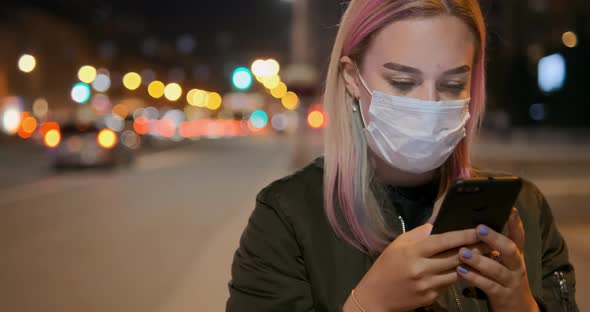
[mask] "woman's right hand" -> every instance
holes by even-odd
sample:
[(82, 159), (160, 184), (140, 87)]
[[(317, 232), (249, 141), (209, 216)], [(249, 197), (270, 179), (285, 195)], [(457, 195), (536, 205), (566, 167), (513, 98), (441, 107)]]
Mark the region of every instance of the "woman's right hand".
[[(397, 238), (384, 250), (361, 280), (355, 289), (355, 297), (361, 306), (367, 311), (409, 311), (421, 307), (431, 305), (442, 292), (459, 278), (456, 269), (460, 262), (457, 253), (457, 249), (466, 246), (477, 245), (478, 239), (474, 229), (430, 235), (432, 224), (425, 224), (401, 235)], [(344, 311), (358, 311), (350, 296), (344, 306)], [(484, 254), (490, 251), (477, 250), (476, 246), (476, 252)], [(350, 309), (346, 307), (355, 307)]]

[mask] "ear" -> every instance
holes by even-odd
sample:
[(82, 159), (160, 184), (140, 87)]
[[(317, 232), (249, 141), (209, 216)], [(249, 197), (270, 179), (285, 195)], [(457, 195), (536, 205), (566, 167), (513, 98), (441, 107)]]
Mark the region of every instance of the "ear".
[(340, 60), (340, 65), (342, 70), (342, 74), (345, 84), (347, 91), (355, 98), (360, 98), (361, 94), (359, 77), (358, 76), (358, 72), (355, 64), (349, 56), (343, 56)]

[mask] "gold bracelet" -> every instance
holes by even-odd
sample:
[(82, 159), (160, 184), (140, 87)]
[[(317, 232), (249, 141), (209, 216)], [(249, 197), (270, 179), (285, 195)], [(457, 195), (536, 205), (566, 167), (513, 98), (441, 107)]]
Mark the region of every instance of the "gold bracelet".
[(355, 290), (354, 287), (351, 292), (351, 296), (353, 300), (356, 305), (362, 312), (366, 312), (364, 308), (360, 305), (356, 299), (354, 294)]

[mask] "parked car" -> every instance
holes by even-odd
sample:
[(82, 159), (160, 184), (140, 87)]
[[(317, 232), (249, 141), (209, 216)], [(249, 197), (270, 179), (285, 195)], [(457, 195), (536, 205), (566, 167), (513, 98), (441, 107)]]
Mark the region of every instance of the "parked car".
[(57, 169), (70, 168), (101, 167), (114, 167), (118, 165), (131, 165), (134, 160), (134, 151), (121, 143), (119, 134), (107, 128), (100, 128), (94, 125), (67, 124), (60, 127), (61, 140), (57, 146), (49, 149), (49, 159), (51, 166)]

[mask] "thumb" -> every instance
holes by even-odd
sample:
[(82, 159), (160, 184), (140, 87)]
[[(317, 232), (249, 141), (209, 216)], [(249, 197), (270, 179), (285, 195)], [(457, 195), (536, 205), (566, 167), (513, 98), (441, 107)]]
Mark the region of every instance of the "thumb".
[(428, 237), (430, 234), (432, 230), (433, 225), (429, 223), (420, 226), (410, 231), (405, 233), (398, 238), (403, 242), (408, 242), (422, 240)]
[(522, 253), (524, 247), (525, 239), (524, 227), (518, 211), (516, 208), (513, 208), (508, 222), (508, 236), (517, 246)]

